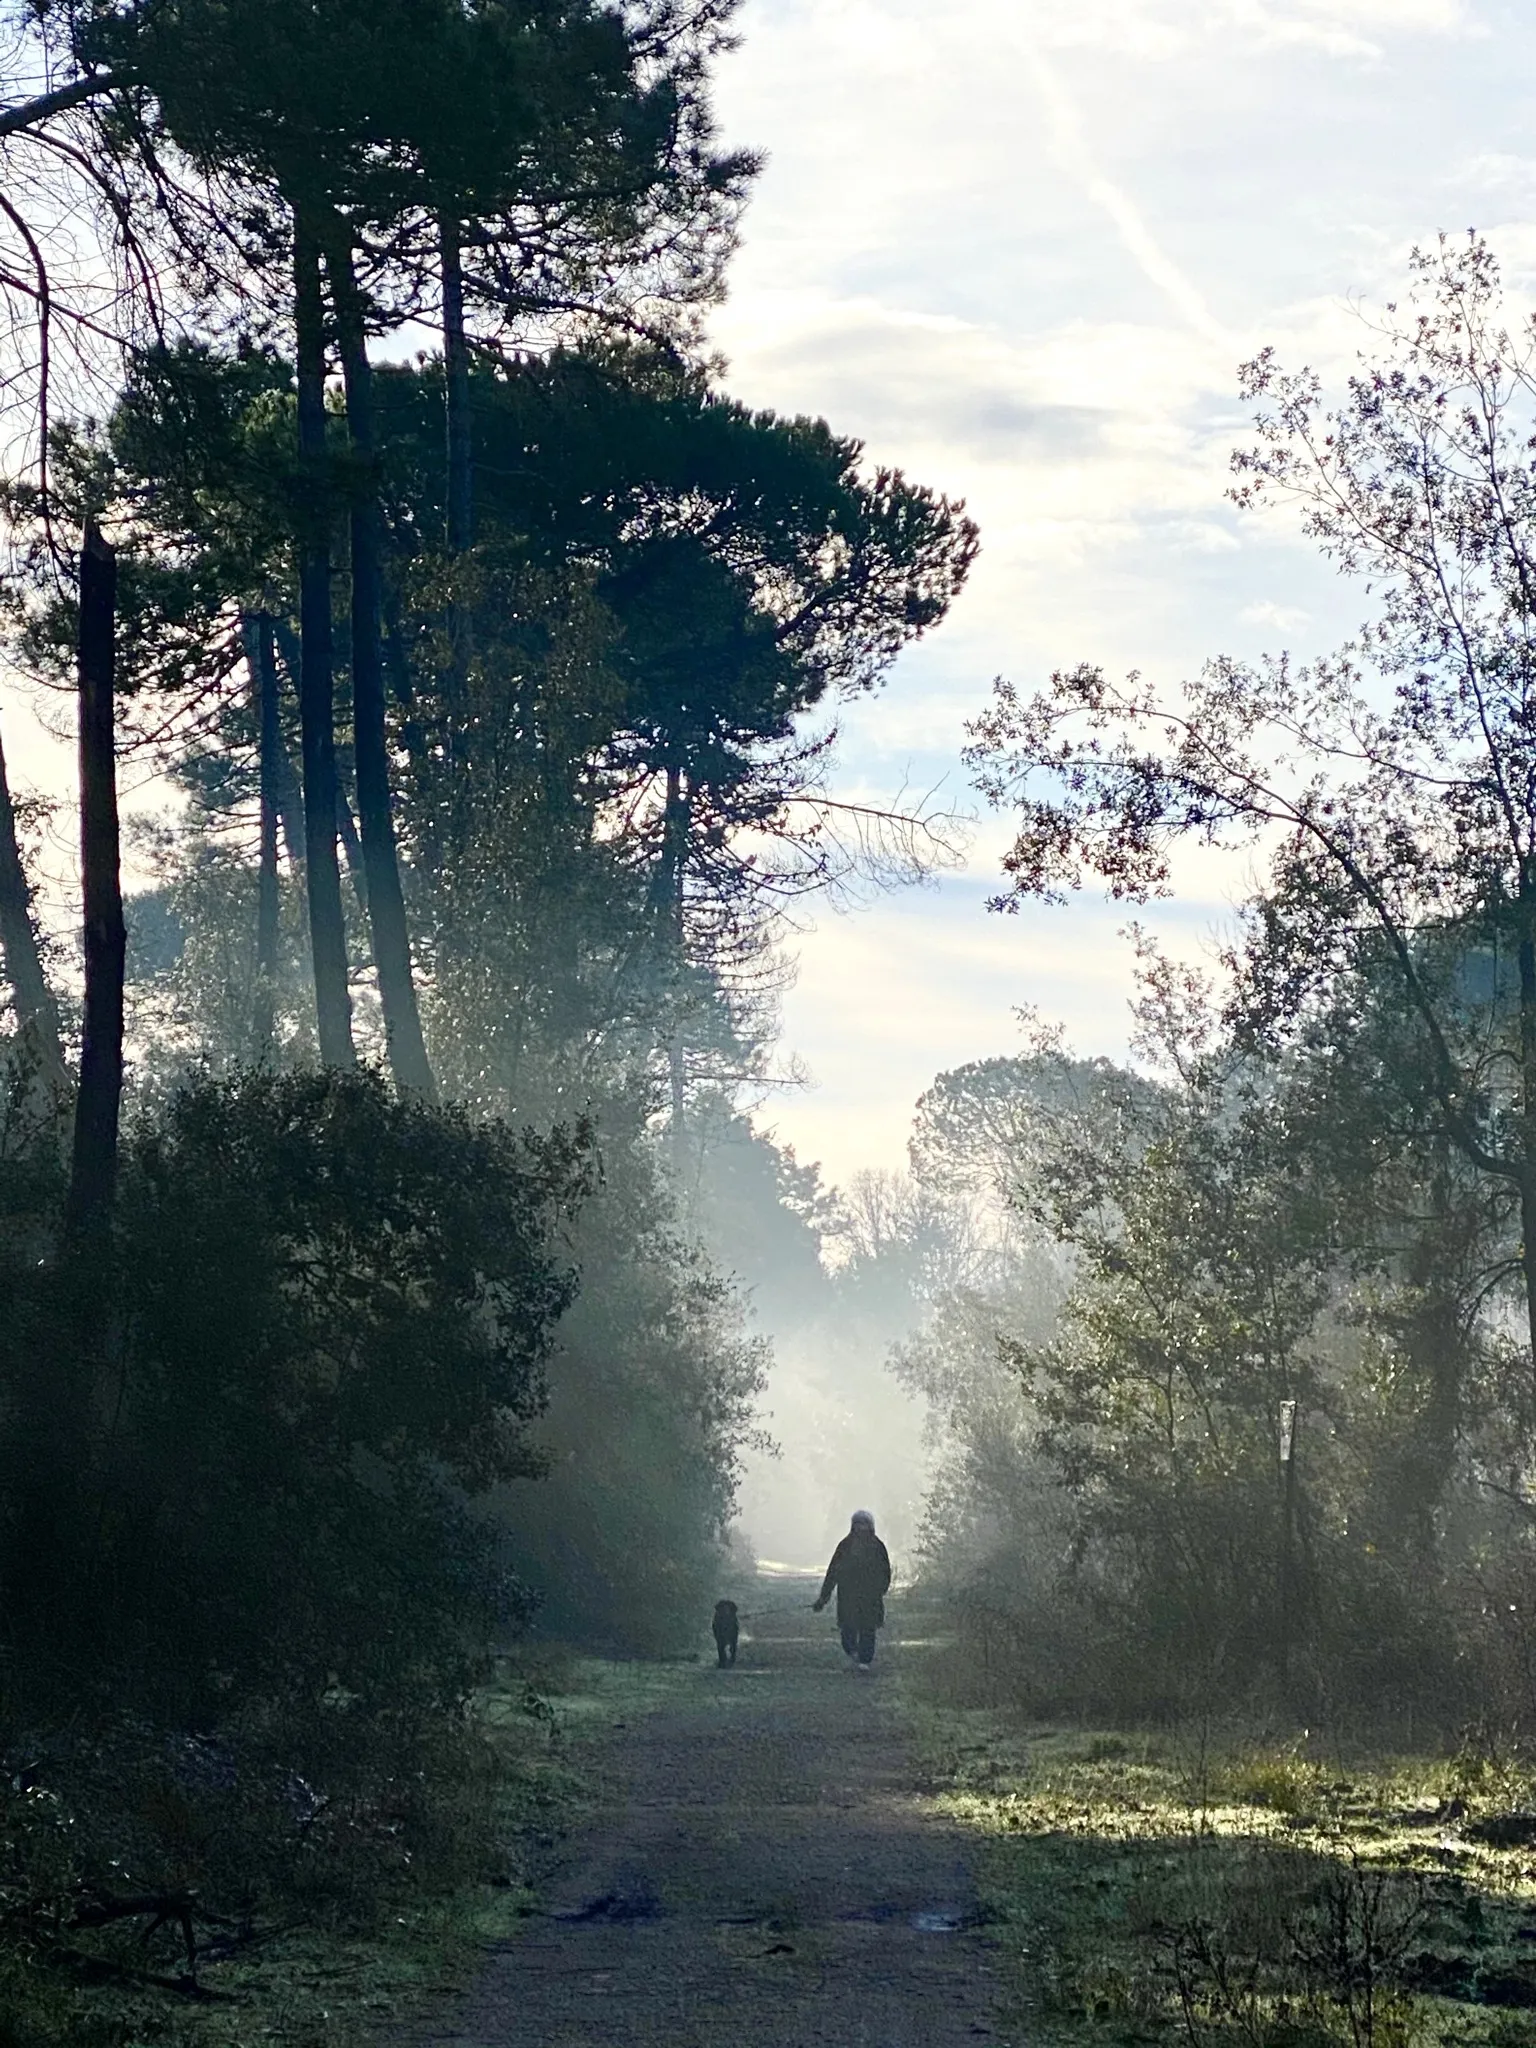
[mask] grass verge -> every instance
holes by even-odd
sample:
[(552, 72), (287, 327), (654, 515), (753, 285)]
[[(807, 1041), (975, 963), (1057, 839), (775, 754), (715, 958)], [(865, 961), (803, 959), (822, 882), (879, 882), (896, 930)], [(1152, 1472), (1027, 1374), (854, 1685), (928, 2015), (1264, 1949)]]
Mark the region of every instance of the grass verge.
[(956, 1707), (943, 1698), (936, 1658), (928, 1682), (913, 1688), (910, 1706), (931, 1793), (941, 1809), (975, 1835), (983, 1912), (995, 1927), (1015, 2021), (1035, 2048), (1187, 2043), (1190, 2048), (1471, 2048), (1536, 2048), (1536, 1763), (1519, 1757), (1347, 1755), (1306, 1734), (1285, 1739), (1207, 1725), (1151, 1735), (1028, 1724), (1000, 1710)]
[[(664, 1703), (679, 1681), (667, 1666), (617, 1665), (549, 1652), (505, 1666), (481, 1698), (450, 1772), (415, 1790), (414, 1839), (435, 1830), (434, 1854), (415, 1858), (403, 1848), (392, 1873), (349, 1891), (345, 1830), (320, 1885), (266, 1886), (255, 1908), (198, 1925), (195, 1979), (187, 1973), (184, 1938), (173, 1924), (144, 1935), (148, 1914), (93, 1928), (71, 1926), (67, 1908), (39, 1911), (38, 1853), (28, 1854), (29, 1810), (57, 1795), (16, 1781), (0, 1825), (0, 1847), (12, 1885), (0, 1894), (0, 2048), (271, 2048), (357, 2048), (409, 2020), (428, 2001), (449, 2001), (469, 1983), (486, 1944), (508, 1938), (537, 1906), (540, 1877), (561, 1835), (606, 1794), (598, 1744), (614, 1729)], [(183, 1784), (174, 1828), (212, 1825), (207, 1805)], [(153, 1788), (162, 1854), (168, 1825), (161, 1785)], [(372, 1836), (388, 1838), (397, 1822), (375, 1815)], [(377, 1839), (356, 1848), (376, 1860)]]

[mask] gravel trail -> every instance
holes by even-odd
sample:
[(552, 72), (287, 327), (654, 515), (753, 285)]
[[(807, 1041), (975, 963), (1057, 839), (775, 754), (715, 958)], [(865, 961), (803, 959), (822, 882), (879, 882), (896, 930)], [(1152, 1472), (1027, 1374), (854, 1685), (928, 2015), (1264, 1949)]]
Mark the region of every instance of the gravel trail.
[(873, 1674), (848, 1670), (826, 1618), (808, 1613), (815, 1584), (777, 1579), (742, 1605), (752, 1613), (734, 1670), (690, 1669), (676, 1703), (612, 1730), (601, 1764), (618, 1789), (601, 1822), (573, 1841), (547, 1889), (547, 1910), (491, 1955), (478, 1984), (412, 2038), (428, 2048), (828, 2048), (942, 2048), (1015, 2039), (993, 2015), (997, 1992), (985, 1939), (977, 1930), (963, 1835), (924, 1809), (889, 1689), (904, 1651), (889, 1629)]

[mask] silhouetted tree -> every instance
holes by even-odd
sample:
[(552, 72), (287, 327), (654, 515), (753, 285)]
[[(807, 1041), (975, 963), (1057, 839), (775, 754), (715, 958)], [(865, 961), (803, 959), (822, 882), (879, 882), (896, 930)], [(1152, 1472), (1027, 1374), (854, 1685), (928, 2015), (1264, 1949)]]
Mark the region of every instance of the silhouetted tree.
[(1272, 879), (1261, 910), (1263, 963), (1249, 975), (1252, 1028), (1285, 1036), (1343, 975), (1389, 973), (1423, 1047), (1410, 1072), (1417, 1114), (1480, 1175), (1512, 1192), (1520, 1211), (1523, 1305), (1532, 1374), (1536, 1374), (1536, 958), (1536, 663), (1531, 638), (1536, 479), (1530, 444), (1536, 380), (1529, 335), (1503, 325), (1496, 264), (1478, 238), (1414, 258), (1414, 301), (1387, 316), (1377, 354), (1330, 410), (1314, 373), (1283, 374), (1268, 350), (1245, 369), (1245, 392), (1259, 409), (1259, 444), (1236, 458), (1241, 502), (1267, 497), (1300, 503), (1307, 529), (1344, 572), (1368, 576), (1378, 608), (1356, 645), (1308, 667), (1216, 661), (1172, 699), (1080, 667), (1028, 702), (1008, 683), (973, 729), (972, 761), (989, 798), (1021, 814), (1003, 907), (1031, 895), (1056, 895), (1094, 873), (1119, 897), (1165, 890), (1172, 844), (1275, 834)]

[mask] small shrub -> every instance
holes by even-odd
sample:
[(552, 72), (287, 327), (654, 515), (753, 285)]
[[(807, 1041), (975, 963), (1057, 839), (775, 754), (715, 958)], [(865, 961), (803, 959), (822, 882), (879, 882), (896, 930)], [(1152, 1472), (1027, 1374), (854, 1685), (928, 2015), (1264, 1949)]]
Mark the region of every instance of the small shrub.
[(1084, 1753), (1086, 1761), (1091, 1763), (1124, 1760), (1136, 1753), (1136, 1746), (1122, 1736), (1094, 1736), (1089, 1742)]
[(1255, 1751), (1223, 1763), (1217, 1762), (1211, 1773), (1211, 1795), (1214, 1800), (1256, 1806), (1291, 1815), (1314, 1811), (1324, 1782), (1318, 1768), (1289, 1749)]

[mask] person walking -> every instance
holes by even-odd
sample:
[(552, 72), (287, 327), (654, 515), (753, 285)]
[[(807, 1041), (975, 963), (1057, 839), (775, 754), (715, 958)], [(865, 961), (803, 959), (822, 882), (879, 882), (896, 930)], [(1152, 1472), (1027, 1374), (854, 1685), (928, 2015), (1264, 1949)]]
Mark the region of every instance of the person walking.
[(852, 1515), (849, 1533), (837, 1544), (812, 1611), (822, 1612), (836, 1590), (838, 1622), (843, 1650), (858, 1668), (869, 1668), (874, 1658), (876, 1633), (884, 1622), (884, 1596), (891, 1583), (891, 1565), (886, 1547), (876, 1534), (872, 1513), (861, 1509)]

